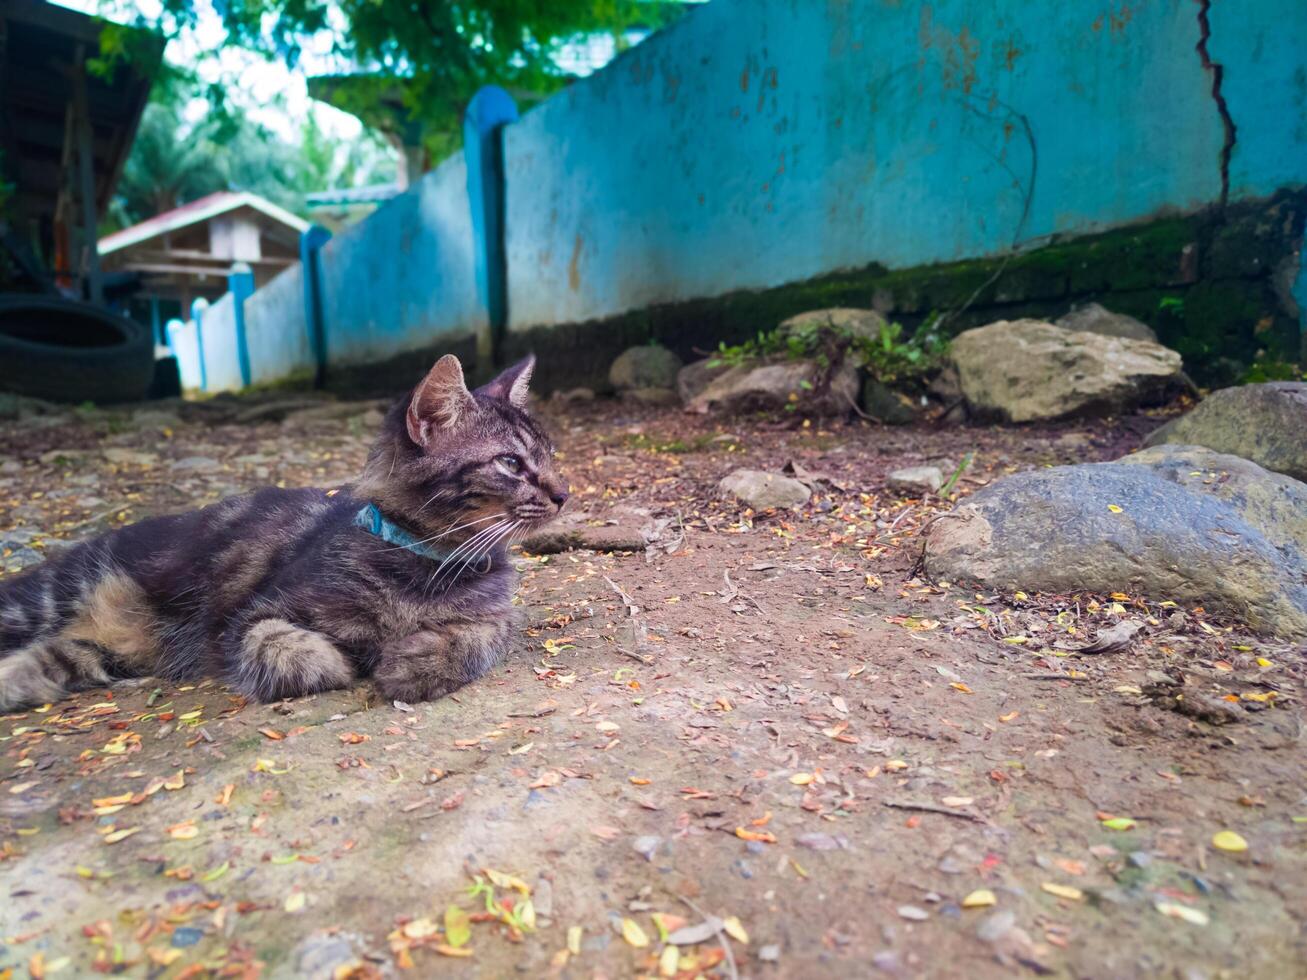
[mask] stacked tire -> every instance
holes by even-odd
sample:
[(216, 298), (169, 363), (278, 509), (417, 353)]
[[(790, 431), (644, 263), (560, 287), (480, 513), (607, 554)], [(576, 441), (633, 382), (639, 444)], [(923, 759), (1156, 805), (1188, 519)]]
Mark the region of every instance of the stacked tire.
[(0, 390), (51, 401), (100, 404), (144, 399), (154, 376), (154, 345), (148, 329), (130, 319), (91, 305), (54, 296), (16, 295), (0, 297)]

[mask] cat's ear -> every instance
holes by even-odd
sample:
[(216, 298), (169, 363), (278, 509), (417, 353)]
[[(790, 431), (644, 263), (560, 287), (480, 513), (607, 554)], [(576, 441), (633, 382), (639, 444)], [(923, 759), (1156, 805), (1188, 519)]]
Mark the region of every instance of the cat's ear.
[(478, 392), (489, 397), (505, 401), (519, 409), (525, 408), (528, 400), (528, 387), (536, 362), (534, 355), (529, 355), (480, 388)]
[(455, 355), (447, 354), (439, 359), (415, 390), (410, 401), (406, 419), (409, 436), (416, 443), (424, 447), (428, 445), (436, 429), (452, 427), (469, 412), (475, 410), (475, 402), (465, 383), (462, 365)]

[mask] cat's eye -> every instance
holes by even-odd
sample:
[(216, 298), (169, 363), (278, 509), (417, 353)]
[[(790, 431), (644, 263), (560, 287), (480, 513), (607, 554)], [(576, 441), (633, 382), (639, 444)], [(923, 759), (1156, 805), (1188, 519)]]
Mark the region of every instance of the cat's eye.
[(497, 463), (510, 474), (516, 475), (521, 473), (523, 469), (523, 463), (520, 457), (512, 454), (506, 454), (497, 457)]

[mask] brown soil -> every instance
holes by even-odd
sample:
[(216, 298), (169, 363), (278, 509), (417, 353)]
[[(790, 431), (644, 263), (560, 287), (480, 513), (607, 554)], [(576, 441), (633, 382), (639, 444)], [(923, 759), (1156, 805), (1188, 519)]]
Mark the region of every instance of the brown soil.
[[(648, 554), (577, 551), (523, 560), (527, 635), (490, 677), (437, 704), (379, 704), (370, 686), (276, 705), (246, 704), (213, 682), (180, 688), (148, 682), (0, 720), (0, 975), (82, 976), (95, 969), (138, 976), (390, 976), (411, 961), (411, 975), (620, 977), (658, 974), (662, 946), (653, 912), (688, 921), (735, 916), (744, 932), (683, 946), (675, 968), (688, 977), (994, 976), (1028, 972), (1079, 977), (1293, 977), (1307, 960), (1307, 755), (1300, 739), (1303, 652), (1153, 596), (993, 596), (912, 577), (923, 525), (951, 503), (901, 499), (884, 490), (889, 469), (976, 454), (956, 488), (963, 496), (1002, 474), (1039, 465), (1115, 458), (1156, 421), (1138, 418), (1067, 428), (885, 429), (870, 425), (724, 422), (603, 403), (546, 411), (580, 507), (600, 515), (615, 504), (647, 509), (662, 533)], [(238, 420), (249, 401), (128, 412), (75, 412), (2, 423), (0, 467), (0, 541), (19, 527), (50, 532), (30, 547), (269, 482), (333, 484), (357, 470), (375, 417), (363, 405)], [(801, 512), (756, 515), (716, 496), (716, 482), (737, 465), (776, 470), (791, 461), (829, 480)], [(499, 877), (493, 915), (470, 887), (489, 868), (531, 887), (536, 929), (473, 920), (469, 943), (445, 927), (448, 906), (523, 922), (522, 896)], [(1070, 657), (1053, 645), (1078, 646), (1127, 615), (1147, 624), (1125, 651)], [(103, 446), (148, 450), (159, 458), (106, 463)], [(1246, 853), (1218, 849), (1212, 836), (1230, 829), (1248, 841)], [(579, 953), (567, 953), (569, 928), (580, 927)]]

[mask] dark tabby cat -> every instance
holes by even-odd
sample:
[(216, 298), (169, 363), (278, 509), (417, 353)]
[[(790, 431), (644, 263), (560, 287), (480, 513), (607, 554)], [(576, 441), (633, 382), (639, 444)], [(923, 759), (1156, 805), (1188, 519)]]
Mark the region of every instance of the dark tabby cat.
[(569, 495), (551, 460), (551, 440), (525, 410), (533, 359), (529, 358), (472, 393), (456, 356), (442, 357), (418, 387), (390, 411), (358, 482), (333, 494), (315, 489), (265, 489), (190, 513), (149, 519), (85, 542), (0, 585), (0, 712), (40, 703), (123, 677), (153, 675), (175, 680), (217, 675), (245, 694), (268, 701), (349, 685), (356, 677), (372, 675), (385, 698), (412, 701), (439, 698), (485, 673), (507, 647), (514, 629), (511, 599), (517, 578), (505, 554), (510, 542), (556, 516)]

